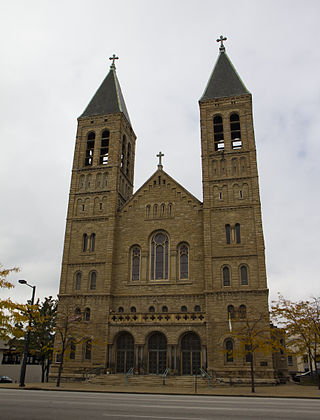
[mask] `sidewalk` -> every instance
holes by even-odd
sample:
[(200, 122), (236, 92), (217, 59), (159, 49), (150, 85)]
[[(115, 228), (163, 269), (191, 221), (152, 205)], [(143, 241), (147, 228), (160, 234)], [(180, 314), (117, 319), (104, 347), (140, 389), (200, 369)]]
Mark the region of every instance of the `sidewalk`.
[(0, 388), (28, 390), (44, 390), (67, 391), (81, 392), (136, 393), (165, 394), (199, 395), (232, 396), (261, 397), (284, 398), (307, 398), (316, 399), (320, 398), (320, 390), (315, 386), (302, 386), (298, 384), (279, 385), (271, 386), (257, 386), (255, 392), (251, 394), (251, 388), (246, 386), (214, 386), (209, 388), (203, 385), (198, 385), (196, 394), (194, 387), (185, 387), (181, 390), (174, 387), (166, 386), (147, 387), (132, 385), (100, 385), (84, 383), (62, 383), (58, 389), (54, 383), (32, 383), (27, 385), (23, 388), (19, 388), (19, 384), (0, 384)]

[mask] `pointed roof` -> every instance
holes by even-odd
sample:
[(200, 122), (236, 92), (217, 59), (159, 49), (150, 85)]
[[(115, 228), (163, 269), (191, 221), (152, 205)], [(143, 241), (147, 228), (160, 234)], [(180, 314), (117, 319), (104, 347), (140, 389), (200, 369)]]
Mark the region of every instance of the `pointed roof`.
[(98, 89), (83, 113), (80, 117), (85, 117), (99, 115), (111, 114), (121, 112), (124, 114), (130, 124), (131, 124), (129, 116), (121, 90), (119, 82), (116, 73), (116, 69), (113, 63), (110, 67), (110, 71)]
[(218, 98), (228, 97), (241, 95), (250, 93), (245, 86), (226, 53), (224, 47), (220, 48), (220, 53), (212, 73), (205, 90), (200, 100), (203, 101)]

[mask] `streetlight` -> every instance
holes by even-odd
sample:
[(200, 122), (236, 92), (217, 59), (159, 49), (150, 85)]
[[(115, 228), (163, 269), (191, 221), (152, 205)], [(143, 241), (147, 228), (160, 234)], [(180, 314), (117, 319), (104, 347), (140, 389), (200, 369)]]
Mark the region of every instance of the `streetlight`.
[[(26, 335), (24, 348), (23, 361), (21, 367), (20, 377), (20, 381), (19, 386), (24, 388), (25, 384), (26, 367), (27, 361), (29, 348), (30, 336), (30, 329), (32, 321), (32, 316), (30, 310), (29, 317), (29, 327)], [(31, 305), (34, 305), (34, 301), (35, 295), (36, 286), (32, 286), (25, 280), (22, 279), (17, 281), (21, 284), (24, 284), (32, 288), (32, 292)]]

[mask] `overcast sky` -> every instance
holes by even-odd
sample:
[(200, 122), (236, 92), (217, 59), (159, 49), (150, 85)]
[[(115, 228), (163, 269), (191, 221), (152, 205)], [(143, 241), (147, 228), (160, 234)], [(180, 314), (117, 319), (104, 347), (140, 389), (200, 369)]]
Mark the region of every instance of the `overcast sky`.
[[(156, 170), (157, 160), (155, 156), (160, 150), (164, 153), (164, 170), (202, 201), (200, 155), (199, 101), (218, 55), (217, 36), (227, 35), (226, 51), (253, 97), (256, 138), (269, 288), (273, 299), (280, 292), (289, 298), (296, 299), (320, 295), (319, 279), (319, 250), (320, 224), (319, 220), (320, 138), (320, 41), (319, 28), (320, 2), (316, 0), (221, 1), (191, 0), (117, 0), (0, 0), (0, 88), (0, 143), (0, 260), (5, 267), (20, 266), (21, 273), (9, 276), (12, 283), (23, 277), (37, 287), (37, 296), (57, 295), (58, 290), (66, 214), (77, 120), (109, 70), (109, 55), (118, 54), (117, 72), (137, 141), (135, 169), (135, 191)], [(32, 291), (18, 284), (11, 294), (15, 300), (24, 301)]]

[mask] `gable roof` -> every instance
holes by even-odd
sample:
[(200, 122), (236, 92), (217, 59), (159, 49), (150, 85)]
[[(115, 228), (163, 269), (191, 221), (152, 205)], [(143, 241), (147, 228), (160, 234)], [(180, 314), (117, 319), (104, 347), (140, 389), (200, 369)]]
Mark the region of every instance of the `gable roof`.
[(148, 179), (132, 196), (125, 204), (120, 210), (120, 212), (121, 212), (131, 205), (134, 200), (140, 195), (143, 190), (147, 189), (149, 188), (146, 188), (150, 182), (154, 180), (158, 180), (159, 175), (160, 176), (166, 176), (170, 182), (180, 189), (196, 204), (200, 206), (202, 206), (203, 203), (199, 200), (175, 180), (162, 169), (157, 169)]
[(220, 49), (220, 53), (213, 70), (205, 90), (200, 100), (203, 101), (218, 98), (236, 96), (250, 93), (245, 86), (226, 53), (224, 49)]
[(111, 114), (121, 112), (124, 114), (130, 124), (131, 124), (129, 116), (121, 90), (119, 82), (117, 77), (116, 72), (115, 66), (111, 66), (108, 74), (105, 78), (100, 86), (91, 100), (83, 113), (80, 117), (85, 117), (99, 115)]

